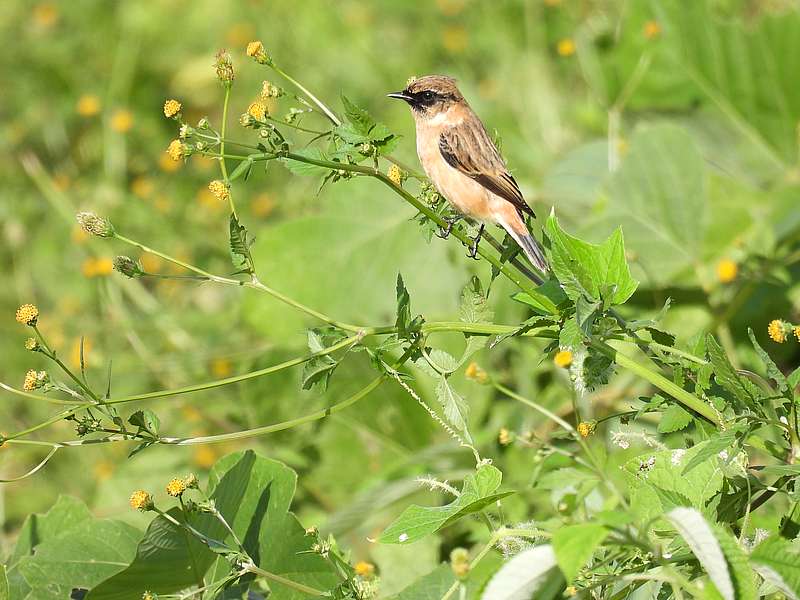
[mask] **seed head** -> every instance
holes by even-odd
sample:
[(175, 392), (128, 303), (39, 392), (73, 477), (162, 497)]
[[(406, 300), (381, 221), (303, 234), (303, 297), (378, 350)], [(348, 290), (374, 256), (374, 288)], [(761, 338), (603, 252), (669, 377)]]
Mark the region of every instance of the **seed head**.
[(787, 338), (787, 326), (788, 324), (781, 320), (775, 319), (768, 324), (768, 335), (775, 343), (784, 343)]
[(115, 231), (110, 221), (91, 212), (81, 212), (76, 215), (77, 221), (84, 231), (90, 234), (100, 237), (113, 237)]
[(730, 259), (725, 258), (725, 259), (720, 260), (716, 267), (717, 277), (720, 282), (726, 284), (735, 280), (738, 273), (738, 267), (737, 263)]
[(361, 577), (366, 578), (370, 578), (374, 576), (375, 571), (375, 567), (373, 564), (366, 561), (358, 561), (354, 566), (355, 573)]
[(280, 97), (284, 95), (284, 90), (281, 88), (272, 84), (272, 83), (266, 80), (262, 82), (261, 98), (265, 100), (271, 98), (276, 98)]
[(38, 341), (34, 338), (30, 337), (31, 338), (27, 338), (24, 345), (26, 350), (33, 352), (41, 351), (41, 347)]
[(189, 147), (180, 140), (176, 139), (171, 142), (168, 147), (166, 151), (169, 157), (174, 161), (178, 161), (188, 156), (190, 152)]
[(584, 438), (588, 437), (593, 434), (596, 428), (596, 421), (590, 421), (588, 422), (580, 422), (577, 427), (578, 433)]
[(34, 304), (24, 304), (17, 309), (15, 317), (17, 322), (31, 327), (36, 326), (39, 315), (39, 310)]
[(217, 78), (224, 84), (229, 85), (235, 80), (235, 74), (230, 54), (225, 49), (221, 49), (217, 52), (214, 66), (215, 66)]
[(113, 260), (113, 269), (129, 278), (140, 277), (143, 273), (142, 268), (138, 261), (135, 261), (129, 257), (125, 256), (116, 256)]
[(259, 102), (254, 102), (249, 105), (247, 110), (247, 114), (254, 119), (258, 121), (264, 121), (267, 114), (267, 108), (263, 103)]
[(219, 180), (214, 180), (209, 183), (208, 188), (212, 195), (217, 199), (221, 201), (228, 201), (230, 198), (230, 192), (229, 188), (223, 181)]
[(183, 105), (178, 100), (172, 99), (168, 99), (165, 103), (163, 109), (164, 115), (168, 118), (172, 118), (179, 114)]
[(154, 509), (154, 503), (151, 495), (147, 492), (143, 490), (136, 490), (131, 496), (129, 501), (131, 508), (145, 512)]
[(187, 489), (199, 489), (199, 481), (197, 477), (194, 473), (191, 473), (184, 478), (184, 482)]
[(568, 368), (572, 364), (573, 360), (573, 353), (569, 350), (559, 350), (554, 357), (554, 361), (555, 365), (561, 368)]
[(179, 497), (185, 492), (187, 488), (186, 484), (184, 480), (179, 478), (174, 478), (166, 485), (166, 490), (169, 495), (175, 497)]
[(27, 392), (31, 392), (44, 386), (49, 381), (49, 377), (45, 371), (28, 370), (25, 376), (23, 384), (23, 390)]

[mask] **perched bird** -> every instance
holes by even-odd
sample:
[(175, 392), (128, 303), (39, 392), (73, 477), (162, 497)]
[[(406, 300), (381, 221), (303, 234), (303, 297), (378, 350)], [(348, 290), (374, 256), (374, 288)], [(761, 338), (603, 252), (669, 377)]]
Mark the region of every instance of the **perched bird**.
[[(504, 228), (523, 250), (533, 265), (543, 272), (550, 270), (543, 250), (526, 226), (525, 215), (534, 216), (533, 210), (526, 202), (513, 176), (509, 173), (504, 161), (481, 121), (461, 94), (453, 77), (430, 75), (411, 80), (404, 91), (388, 94), (389, 97), (403, 100), (410, 105), (416, 124), (417, 152), (424, 170), (436, 188), (455, 208), (458, 212), (479, 222), (481, 227), (470, 248), (470, 256), (475, 257), (478, 245), (486, 223), (495, 223)], [(449, 234), (455, 221), (450, 221), (442, 233), (443, 237)]]

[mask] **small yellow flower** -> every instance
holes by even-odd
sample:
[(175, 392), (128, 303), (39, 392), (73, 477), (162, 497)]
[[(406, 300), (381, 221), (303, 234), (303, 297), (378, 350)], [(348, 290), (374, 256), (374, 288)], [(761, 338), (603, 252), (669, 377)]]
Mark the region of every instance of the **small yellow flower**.
[(366, 578), (370, 578), (374, 575), (375, 571), (375, 567), (373, 564), (366, 561), (358, 561), (354, 566), (355, 573), (360, 576)]
[(264, 121), (267, 114), (267, 108), (263, 103), (259, 102), (253, 102), (248, 106), (247, 113), (249, 116), (258, 121)]
[(264, 48), (261, 41), (252, 41), (247, 44), (246, 51), (247, 56), (253, 58), (264, 52)]
[(557, 47), (557, 52), (559, 56), (565, 57), (569, 57), (575, 54), (576, 50), (576, 45), (574, 41), (570, 38), (564, 38), (558, 42)]
[(584, 438), (588, 437), (593, 434), (596, 428), (596, 424), (593, 420), (589, 422), (580, 422), (577, 427), (578, 433)]
[(168, 99), (165, 103), (163, 109), (164, 115), (168, 118), (172, 118), (179, 114), (183, 105), (178, 100), (172, 99)]
[(25, 342), (25, 349), (29, 351), (35, 352), (41, 349), (39, 342), (34, 338), (27, 338)]
[(654, 20), (650, 20), (645, 23), (644, 28), (644, 34), (647, 39), (653, 39), (658, 38), (661, 32), (661, 28), (658, 22)]
[(23, 384), (23, 390), (27, 392), (33, 391), (42, 387), (47, 383), (48, 379), (47, 373), (43, 371), (28, 370), (25, 376)]
[(209, 183), (208, 188), (209, 190), (217, 200), (224, 201), (228, 201), (230, 198), (230, 191), (227, 185), (222, 181), (218, 180), (214, 180)]
[(133, 115), (129, 110), (123, 109), (118, 109), (112, 114), (110, 122), (112, 129), (120, 133), (126, 133), (133, 127)]
[(149, 591), (145, 591), (142, 596), (141, 600), (158, 600), (158, 595), (154, 593)]
[(139, 510), (144, 512), (150, 510), (154, 507), (154, 503), (150, 494), (143, 490), (136, 490), (131, 496), (129, 501), (130, 505), (133, 509)]
[(554, 361), (555, 365), (562, 368), (568, 368), (572, 364), (573, 358), (573, 353), (569, 350), (561, 350), (555, 354)]
[(477, 363), (473, 361), (469, 364), (465, 370), (465, 376), (469, 379), (474, 381), (480, 384), (484, 384), (488, 382), (489, 378), (488, 373), (480, 367)]
[(179, 140), (176, 139), (171, 142), (168, 147), (166, 152), (169, 157), (174, 161), (179, 161), (184, 157), (188, 156), (188, 147), (183, 143)]
[(131, 192), (140, 198), (145, 199), (152, 195), (155, 188), (153, 181), (145, 176), (140, 176), (135, 178), (131, 184)]
[(76, 106), (76, 110), (79, 115), (85, 117), (89, 117), (97, 115), (100, 111), (101, 107), (100, 101), (97, 96), (90, 94), (83, 94), (78, 100)]
[(387, 177), (397, 186), (401, 186), (404, 175), (401, 169), (396, 165), (392, 163), (387, 173)]
[(787, 340), (786, 325), (787, 325), (784, 321), (776, 319), (770, 322), (768, 328), (768, 335), (774, 342), (779, 343), (783, 343)]
[(738, 274), (738, 267), (737, 263), (730, 259), (726, 258), (721, 260), (720, 260), (716, 267), (717, 277), (720, 282), (725, 284), (734, 281)]
[(504, 427), (499, 430), (498, 436), (498, 443), (503, 446), (507, 446), (513, 441), (511, 432), (506, 428)]
[(457, 547), (452, 550), (450, 554), (450, 559), (451, 569), (453, 573), (458, 579), (462, 579), (468, 575), (470, 568), (469, 551), (462, 547)]
[(194, 464), (200, 468), (207, 469), (211, 467), (216, 462), (217, 456), (216, 452), (208, 445), (198, 446), (195, 450), (192, 459)]
[(166, 485), (166, 490), (169, 495), (175, 497), (179, 497), (186, 491), (187, 487), (184, 479), (174, 478)]
[(793, 330), (795, 336), (800, 343), (800, 326), (795, 326)]
[(30, 326), (35, 326), (39, 316), (39, 310), (34, 304), (24, 304), (17, 309), (15, 317), (17, 322)]

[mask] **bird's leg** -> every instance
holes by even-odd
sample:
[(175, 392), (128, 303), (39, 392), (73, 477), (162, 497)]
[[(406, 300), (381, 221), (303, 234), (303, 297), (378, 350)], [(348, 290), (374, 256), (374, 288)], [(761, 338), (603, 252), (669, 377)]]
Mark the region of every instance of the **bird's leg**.
[(481, 238), (484, 231), (485, 224), (481, 224), (478, 231), (477, 235), (474, 237), (469, 249), (468, 257), (478, 260), (477, 256), (478, 246)]
[(460, 215), (448, 218), (446, 217), (442, 219), (446, 222), (446, 227), (440, 227), (438, 232), (436, 235), (442, 239), (447, 239), (452, 232), (454, 225), (464, 217)]

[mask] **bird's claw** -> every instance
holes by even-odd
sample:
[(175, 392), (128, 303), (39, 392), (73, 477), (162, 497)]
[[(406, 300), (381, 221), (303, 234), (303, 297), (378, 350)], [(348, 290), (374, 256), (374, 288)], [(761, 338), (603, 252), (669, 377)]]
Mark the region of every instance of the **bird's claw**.
[(477, 234), (473, 239), (472, 243), (468, 246), (469, 250), (467, 256), (475, 260), (479, 260), (478, 255), (478, 246), (484, 230), (484, 225), (481, 225)]
[(439, 227), (438, 231), (436, 234), (438, 238), (444, 239), (448, 238), (452, 232), (454, 225), (461, 219), (457, 218), (445, 218), (446, 226), (444, 227)]

